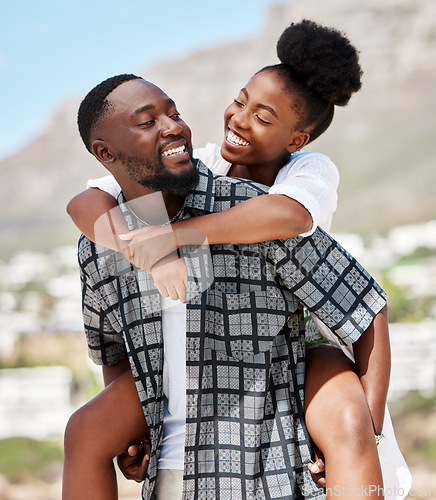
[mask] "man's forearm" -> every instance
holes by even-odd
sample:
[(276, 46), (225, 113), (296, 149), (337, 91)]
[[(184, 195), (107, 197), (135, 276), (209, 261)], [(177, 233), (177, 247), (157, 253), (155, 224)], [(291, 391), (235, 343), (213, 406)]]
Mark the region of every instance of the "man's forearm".
[(388, 329), (387, 307), (385, 306), (375, 317), (371, 325), (353, 345), (355, 360), (359, 376), (367, 399), (373, 421), (375, 433), (380, 434), (382, 430), (386, 400), (388, 390), (391, 364), (389, 334)]

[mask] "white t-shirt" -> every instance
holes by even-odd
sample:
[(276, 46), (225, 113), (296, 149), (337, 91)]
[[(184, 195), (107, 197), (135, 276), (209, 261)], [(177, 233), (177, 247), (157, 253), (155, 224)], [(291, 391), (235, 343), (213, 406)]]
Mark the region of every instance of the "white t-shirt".
[(158, 469), (169, 469), (184, 470), (184, 462), (185, 429), (186, 417), (186, 305), (179, 300), (173, 301), (169, 298), (162, 298), (162, 324), (164, 357), (163, 372), (164, 413), (163, 426), (163, 438), (161, 454), (158, 464)]

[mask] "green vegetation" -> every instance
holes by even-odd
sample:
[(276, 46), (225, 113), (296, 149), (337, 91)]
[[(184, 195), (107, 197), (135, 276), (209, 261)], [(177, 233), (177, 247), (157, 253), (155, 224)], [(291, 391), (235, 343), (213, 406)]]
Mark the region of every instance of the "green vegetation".
[(436, 296), (410, 297), (408, 290), (394, 283), (387, 277), (387, 273), (384, 272), (379, 282), (388, 295), (389, 319), (390, 323), (405, 322), (419, 322), (433, 316), (433, 312), (436, 300)]
[(397, 440), (401, 450), (410, 466), (425, 463), (427, 467), (436, 466), (436, 428), (434, 424), (436, 413), (436, 393), (429, 394), (416, 391), (411, 391), (401, 398), (390, 403), (389, 406), (396, 433)]
[(50, 469), (54, 466), (60, 467), (63, 459), (63, 449), (59, 444), (51, 442), (39, 441), (33, 439), (20, 437), (0, 440), (0, 474), (4, 475), (12, 482), (18, 482), (30, 477), (46, 477)]
[(403, 397), (390, 404), (390, 408), (397, 417), (404, 417), (417, 412), (423, 412), (436, 411), (436, 394), (432, 394), (428, 395), (419, 391), (410, 391)]
[(425, 259), (433, 257), (436, 257), (436, 250), (431, 248), (421, 246), (417, 248), (414, 252), (410, 254), (405, 256), (398, 260), (397, 265), (407, 265), (421, 263)]
[(427, 443), (419, 450), (421, 455), (427, 460), (434, 462), (436, 462), (436, 438)]

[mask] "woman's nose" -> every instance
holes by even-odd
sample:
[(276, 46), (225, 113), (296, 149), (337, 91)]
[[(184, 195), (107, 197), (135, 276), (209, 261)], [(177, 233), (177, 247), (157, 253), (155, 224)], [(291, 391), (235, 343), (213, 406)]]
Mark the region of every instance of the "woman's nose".
[(244, 110), (237, 112), (233, 115), (231, 119), (236, 126), (240, 128), (247, 128), (248, 124), (248, 119), (247, 115)]

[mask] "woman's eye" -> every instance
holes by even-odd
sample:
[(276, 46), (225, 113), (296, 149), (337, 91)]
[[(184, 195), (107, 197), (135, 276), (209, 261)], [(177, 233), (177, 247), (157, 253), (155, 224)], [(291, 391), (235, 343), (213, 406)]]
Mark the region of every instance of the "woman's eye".
[(234, 103), (238, 105), (239, 106), (244, 106), (244, 104), (240, 101), (239, 101), (236, 99), (234, 99)]
[(263, 119), (258, 115), (256, 115), (257, 119), (263, 124), (270, 124), (272, 123)]

